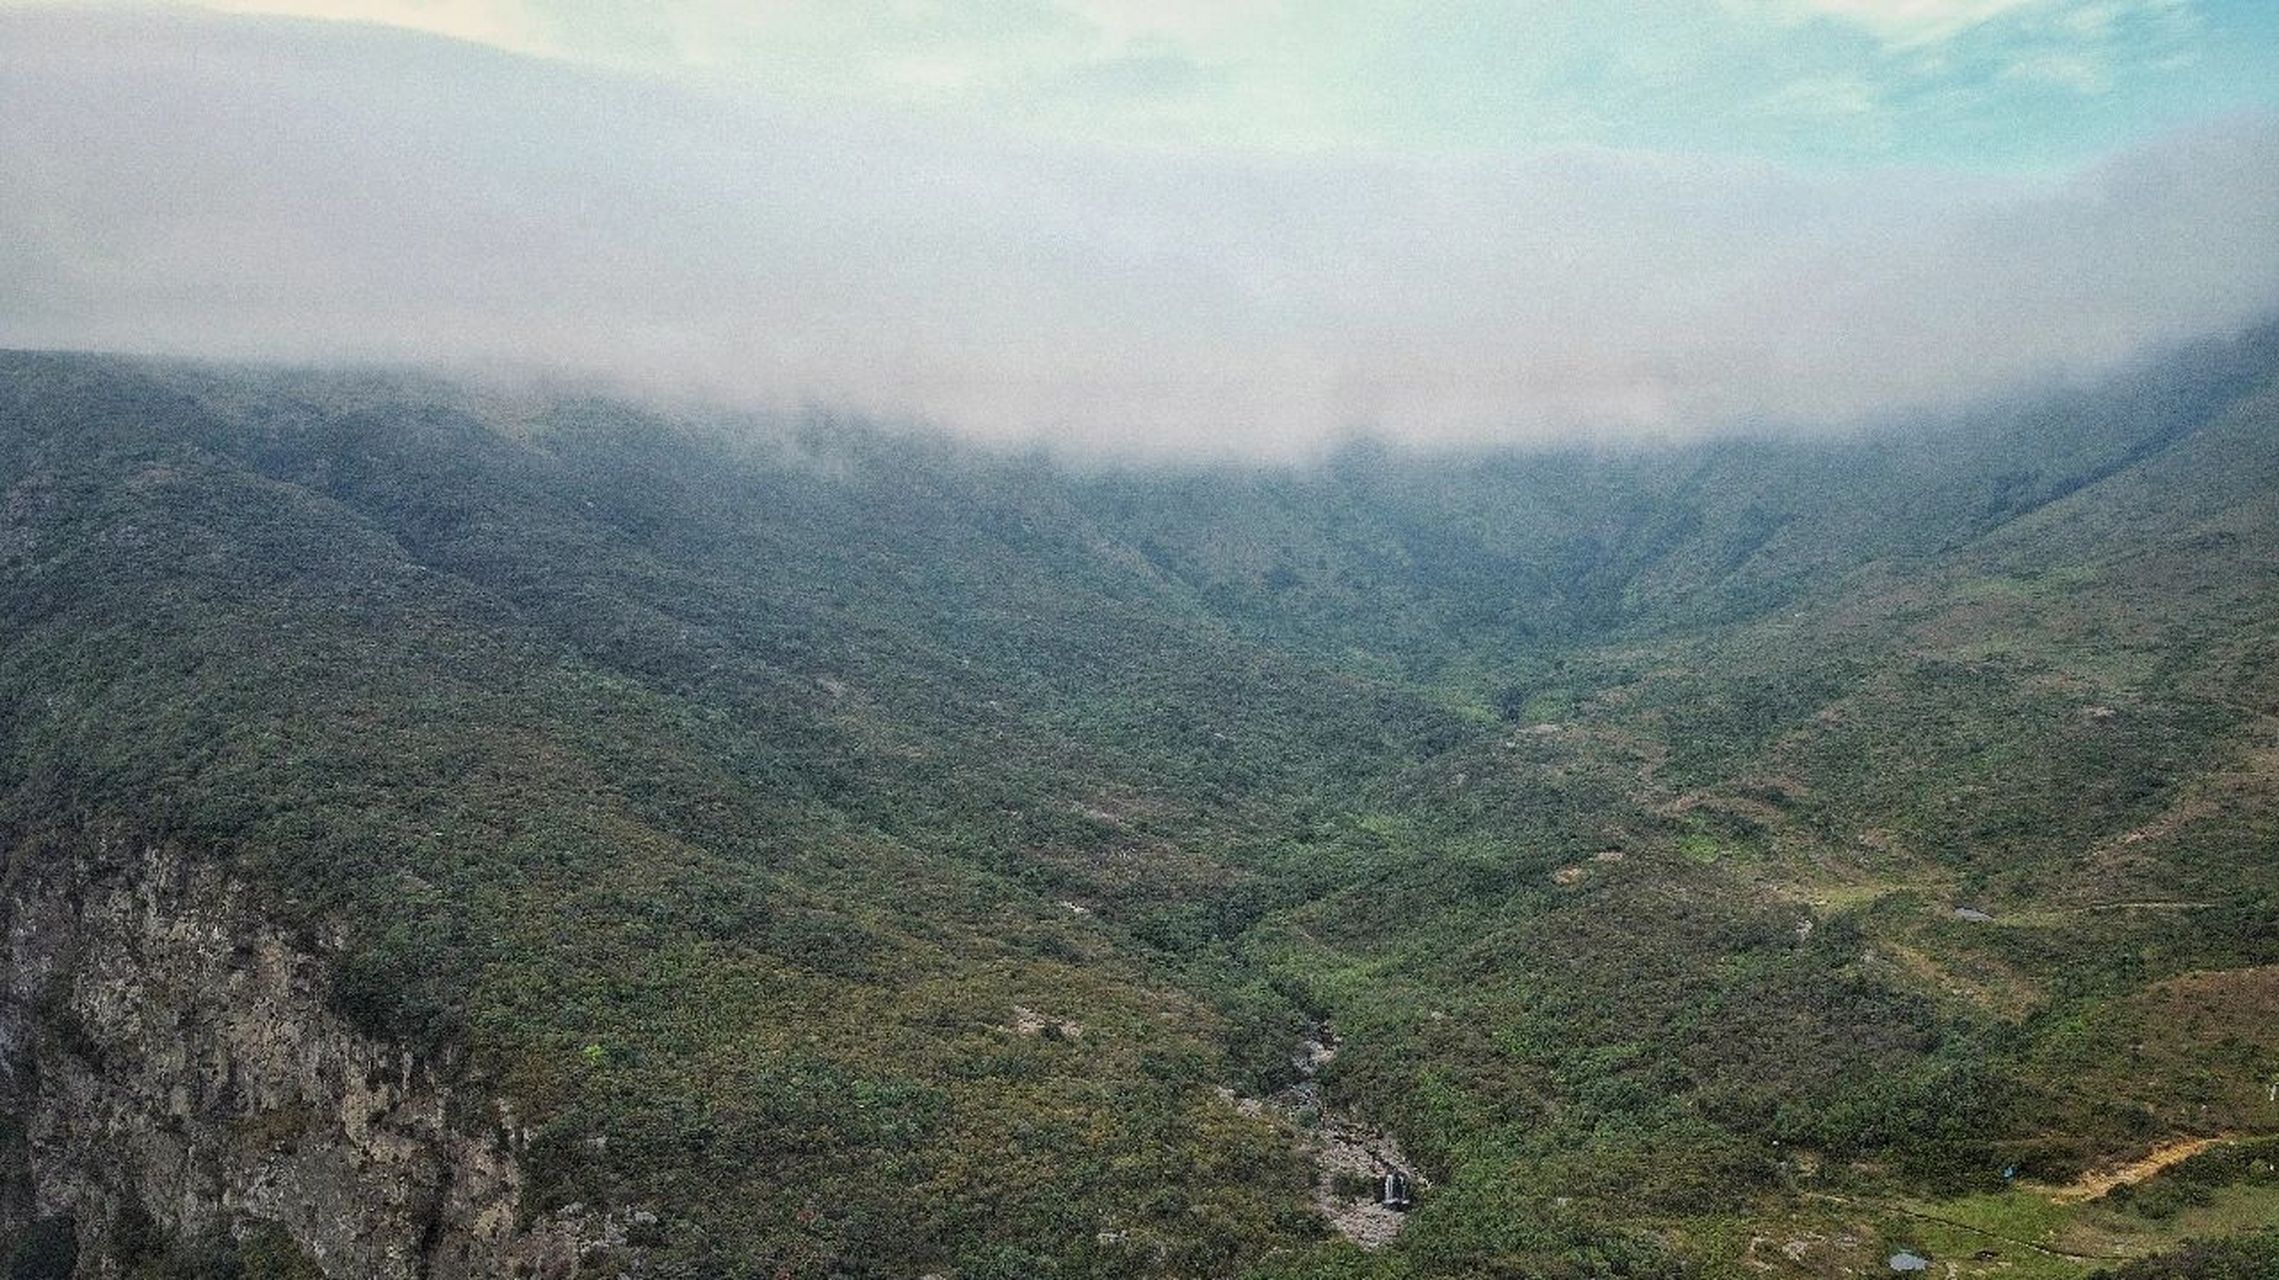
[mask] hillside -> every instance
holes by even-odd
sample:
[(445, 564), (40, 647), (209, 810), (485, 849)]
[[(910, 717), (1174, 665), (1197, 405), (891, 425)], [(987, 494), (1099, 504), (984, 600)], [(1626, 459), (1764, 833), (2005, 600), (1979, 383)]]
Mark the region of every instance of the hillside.
[[(21, 1276), (109, 1257), (127, 1274), (839, 1276), (1612, 1276), (1846, 1275), (1909, 1247), (1973, 1275), (2076, 1277), (2279, 1217), (2279, 329), (2265, 327), (2085, 391), (1842, 437), (1453, 456), (1356, 447), (1315, 468), (1076, 469), (863, 423), (678, 416), (598, 397), (477, 390), (416, 376), (188, 366), (43, 352), (0, 355), (0, 821), (10, 851), (0, 1207)], [(1316, 1212), (1317, 1188), (1291, 1086), (1354, 1125), (1385, 1130), (1427, 1186), (1394, 1243), (1363, 1251)], [(2225, 1140), (2121, 1192), (2057, 1194), (2095, 1171), (2195, 1137)], [(1337, 1049), (1309, 1080), (1292, 1058), (1310, 1035)]]

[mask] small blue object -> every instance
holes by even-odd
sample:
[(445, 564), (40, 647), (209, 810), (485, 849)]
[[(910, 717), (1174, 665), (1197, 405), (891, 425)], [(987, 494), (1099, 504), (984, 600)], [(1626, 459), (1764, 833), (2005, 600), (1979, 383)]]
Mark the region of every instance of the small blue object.
[(2013, 1180), (2018, 1172), (2017, 1168), (2014, 1164), (2006, 1167), (2002, 1172), (2002, 1176), (2005, 1181)]
[(1927, 1270), (1930, 1265), (1930, 1260), (1910, 1252), (1902, 1251), (1891, 1256), (1888, 1261), (1889, 1268), (1894, 1272), (1918, 1272)]

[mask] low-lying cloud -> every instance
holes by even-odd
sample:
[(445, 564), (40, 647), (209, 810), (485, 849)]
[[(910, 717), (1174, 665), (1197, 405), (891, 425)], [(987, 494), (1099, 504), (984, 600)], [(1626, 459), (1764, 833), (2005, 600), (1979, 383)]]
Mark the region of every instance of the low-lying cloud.
[(34, 10), (0, 17), (0, 343), (298, 361), (378, 361), (593, 372), (663, 391), (925, 418), (975, 436), (1134, 456), (1297, 456), (1360, 430), (1426, 445), (1829, 423), (2098, 372), (2152, 346), (2234, 328), (2279, 307), (2279, 122), (2246, 118), (2166, 137), (2065, 178), (2037, 181), (1925, 171), (1800, 175), (1741, 158), (1588, 150), (1454, 157), (1091, 149), (946, 129), (916, 118), (828, 116), (758, 99), (695, 93), (407, 33), (323, 23)]

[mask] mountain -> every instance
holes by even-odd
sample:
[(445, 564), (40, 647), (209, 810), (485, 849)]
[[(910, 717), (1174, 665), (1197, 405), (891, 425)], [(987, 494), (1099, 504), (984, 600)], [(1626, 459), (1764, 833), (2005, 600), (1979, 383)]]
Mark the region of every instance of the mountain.
[[(666, 412), (588, 394), (481, 389), (413, 374), (241, 368), (29, 351), (0, 355), (0, 830), (7, 842), (5, 1001), (0, 1016), (0, 1210), (14, 1274), (328, 1276), (1801, 1276), (1874, 1272), (1906, 1250), (1968, 1275), (2063, 1276), (2274, 1255), (2244, 1228), (2279, 1216), (2279, 327), (2268, 326), (2155, 361), (2105, 386), (1839, 436), (1446, 456), (1356, 446), (1316, 467), (1084, 469), (862, 422)], [(1415, 1177), (1412, 1213), (1368, 1205), (1379, 1160)]]

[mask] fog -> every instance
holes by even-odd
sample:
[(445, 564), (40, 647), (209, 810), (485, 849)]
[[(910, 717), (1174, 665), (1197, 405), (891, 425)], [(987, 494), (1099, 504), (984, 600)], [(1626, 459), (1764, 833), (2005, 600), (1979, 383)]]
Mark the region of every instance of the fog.
[(1293, 458), (1360, 432), (1421, 445), (1813, 428), (2100, 373), (2154, 346), (2233, 329), (2279, 307), (2279, 121), (2242, 117), (2167, 136), (2074, 173), (2041, 179), (1924, 171), (1789, 173), (1750, 158), (1576, 149), (1457, 156), (1091, 148), (992, 135), (911, 116), (841, 114), (609, 75), (400, 31), (281, 20), (35, 10), (0, 14), (0, 343), (303, 362), (368, 361), (605, 376), (635, 389), (780, 406), (819, 404), (929, 421), (975, 437), (1108, 456)]

